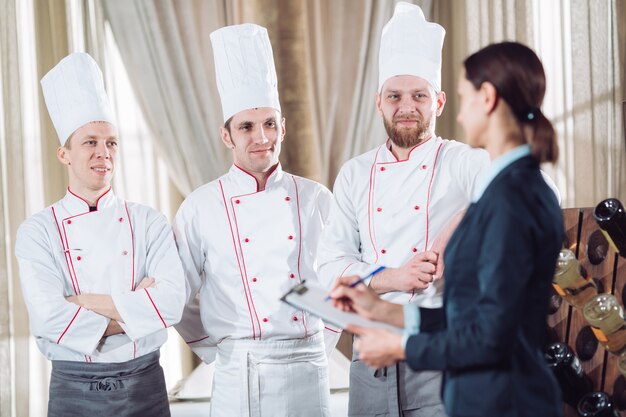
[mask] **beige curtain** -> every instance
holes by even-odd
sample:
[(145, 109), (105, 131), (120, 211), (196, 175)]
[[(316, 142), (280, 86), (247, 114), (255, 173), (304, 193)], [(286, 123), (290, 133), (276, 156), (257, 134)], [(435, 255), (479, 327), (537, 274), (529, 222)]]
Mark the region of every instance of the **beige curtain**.
[(267, 28), (272, 46), (278, 78), (278, 84), (282, 113), (286, 120), (286, 138), (281, 151), (281, 163), (287, 171), (319, 181), (322, 163), (313, 123), (312, 92), (313, 83), (311, 67), (307, 49), (308, 34), (306, 16), (306, 3), (301, 1), (283, 0), (257, 0), (253, 1), (234, 1), (236, 13), (234, 22), (249, 22), (258, 24)]
[(1, 0), (0, 27), (0, 77), (2, 81), (0, 85), (0, 169), (0, 342), (0, 416), (29, 415), (28, 393), (28, 327), (25, 308), (20, 296), (16, 262), (13, 255), (16, 230), (26, 213), (25, 194), (25, 150), (23, 146), (23, 114), (19, 52), (18, 25), (19, 17), (17, 0)]
[(218, 135), (218, 128), (222, 123), (221, 108), (214, 80), (214, 70), (208, 34), (213, 30), (226, 24), (229, 13), (227, 2), (222, 0), (191, 0), (182, 2), (171, 0), (109, 0), (101, 2), (139, 101), (158, 147), (174, 182), (183, 195), (223, 173), (230, 164), (230, 158)]
[[(330, 187), (341, 164), (350, 157), (369, 149), (384, 140), (385, 134), (374, 104), (377, 82), (377, 53), (380, 31), (392, 13), (395, 1), (357, 0), (334, 1), (330, 0), (270, 0), (196, 1), (176, 2), (169, 0), (127, 2), (123, 0), (108, 0), (102, 4), (146, 116), (175, 182), (184, 196), (196, 187), (222, 174), (230, 163), (230, 156), (217, 138), (217, 131), (222, 122), (219, 100), (214, 81), (214, 71), (209, 39), (210, 32), (226, 24), (253, 22), (267, 27), (272, 41), (277, 68), (283, 113), (287, 120), (287, 138), (281, 158), (286, 170), (321, 181)], [(431, 1), (415, 1), (429, 13)]]
[(626, 158), (622, 114), (624, 60), (620, 66), (620, 51), (624, 55), (624, 6), (622, 1), (558, 0), (547, 2), (539, 0), (466, 0), (461, 3), (453, 0), (444, 0), (434, 3), (433, 18), (448, 30), (444, 47), (444, 87), (449, 93), (445, 112), (438, 125), (439, 134), (452, 138), (463, 139), (462, 129), (453, 122), (459, 107), (456, 95), (456, 82), (463, 60), (467, 55), (492, 42), (511, 40), (523, 42), (535, 49), (544, 63), (548, 85), (543, 110), (553, 122), (558, 133), (561, 156), (556, 166), (545, 166), (544, 170), (554, 179), (561, 193), (563, 207), (593, 206), (603, 199), (611, 196), (626, 199)]
[[(311, 114), (321, 162), (321, 181), (331, 187), (342, 164), (352, 157), (371, 149), (384, 141), (386, 136), (382, 122), (375, 105), (375, 97), (378, 84), (378, 50), (382, 28), (392, 15), (396, 1), (364, 0), (314, 0), (307, 2), (307, 18), (308, 58), (311, 63), (313, 91), (312, 97), (314, 110)], [(428, 19), (431, 12), (432, 1), (411, 1), (421, 6)]]
[[(69, 53), (67, 10), (65, 2), (61, 1), (33, 0), (35, 42), (37, 69), (36, 78), (30, 81), (36, 83), (61, 59)], [(67, 175), (63, 166), (59, 164), (55, 154), (59, 144), (54, 128), (45, 108), (43, 97), (39, 91), (39, 107), (41, 140), (42, 168), (45, 173), (43, 177), (44, 185), (43, 190), (45, 204), (49, 204), (57, 200), (64, 195), (67, 184)]]

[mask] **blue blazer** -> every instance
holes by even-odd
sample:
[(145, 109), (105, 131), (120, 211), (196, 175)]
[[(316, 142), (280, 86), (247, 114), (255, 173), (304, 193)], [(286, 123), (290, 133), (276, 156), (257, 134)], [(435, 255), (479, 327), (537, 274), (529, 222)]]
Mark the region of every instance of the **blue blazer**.
[(543, 351), (546, 341), (546, 322), (548, 301), (557, 257), (564, 238), (562, 214), (555, 196), (542, 177), (537, 162), (530, 156), (524, 156), (506, 167), (491, 182), (480, 199), (470, 206), (445, 250), (445, 281), (444, 302), (447, 330), (420, 334), (408, 338), (406, 352), (408, 364), (415, 370), (444, 370), (443, 400), (449, 417), (554, 417), (563, 415), (560, 390), (544, 359)]

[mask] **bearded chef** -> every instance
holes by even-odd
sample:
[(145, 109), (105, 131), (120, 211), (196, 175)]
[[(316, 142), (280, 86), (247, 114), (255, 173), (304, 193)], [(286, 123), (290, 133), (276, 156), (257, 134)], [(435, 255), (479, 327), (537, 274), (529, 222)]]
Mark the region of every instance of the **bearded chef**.
[[(489, 163), (488, 154), (482, 150), (474, 150), (465, 144), (440, 138), (435, 133), (435, 121), (442, 113), (447, 98), (441, 87), (441, 53), (445, 30), (437, 24), (426, 21), (421, 8), (401, 1), (396, 6), (393, 16), (383, 29), (379, 55), (379, 81), (376, 105), (389, 137), (376, 148), (345, 163), (334, 184), (335, 200), (319, 248), (320, 279), (330, 288), (337, 277), (345, 275), (366, 275), (379, 265), (388, 267), (366, 282), (388, 301), (427, 308), (420, 317), (432, 326), (443, 326), (442, 299), (442, 280), (433, 280), (442, 271), (441, 250), (450, 229), (442, 234), (447, 225), (469, 204), (477, 176)], [(403, 362), (389, 368), (374, 370), (359, 361), (355, 352), (350, 373), (349, 414), (353, 416), (446, 416), (440, 398), (441, 375), (437, 372), (414, 372)]]
[(47, 108), (59, 138), (58, 159), (68, 169), (69, 187), (64, 198), (26, 220), (18, 230), (16, 246), (23, 295), (29, 312), (31, 330), (41, 351), (52, 363), (48, 416), (77, 416), (100, 415), (105, 408), (108, 416), (170, 416), (162, 368), (159, 364), (159, 348), (167, 339), (167, 327), (178, 322), (182, 313), (185, 292), (183, 272), (171, 230), (164, 216), (151, 208), (118, 198), (110, 187), (118, 154), (118, 135), (113, 111), (104, 88), (102, 73), (93, 59), (85, 53), (74, 53), (64, 58), (42, 78), (41, 83)]
[(190, 346), (206, 362), (216, 361), (211, 402), (211, 416), (329, 416), (329, 388), (322, 322), (317, 318), (280, 302), (280, 296), (304, 280), (316, 280), (317, 269), (314, 261), (319, 237), (325, 224), (332, 196), (328, 189), (318, 183), (284, 172), (279, 162), (279, 156), (285, 133), (285, 120), (281, 113), (272, 50), (266, 29), (251, 23), (221, 28), (210, 35), (214, 53), (217, 85), (222, 104), (224, 124), (220, 129), (221, 140), (232, 152), (233, 164), (227, 173), (191, 193), (182, 204), (175, 218), (174, 230), (187, 281), (187, 306), (177, 329)]

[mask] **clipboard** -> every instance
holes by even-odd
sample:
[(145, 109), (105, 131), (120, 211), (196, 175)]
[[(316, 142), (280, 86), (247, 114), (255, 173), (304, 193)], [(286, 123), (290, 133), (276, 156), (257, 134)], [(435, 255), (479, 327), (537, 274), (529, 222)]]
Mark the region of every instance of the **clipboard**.
[(370, 320), (351, 312), (345, 312), (333, 307), (329, 301), (325, 301), (327, 295), (327, 291), (320, 287), (310, 284), (306, 282), (302, 282), (283, 295), (280, 300), (298, 309), (304, 310), (322, 319), (326, 322), (342, 328), (344, 328), (351, 324), (367, 328), (376, 328), (385, 329), (398, 334), (402, 334), (404, 329), (381, 322)]

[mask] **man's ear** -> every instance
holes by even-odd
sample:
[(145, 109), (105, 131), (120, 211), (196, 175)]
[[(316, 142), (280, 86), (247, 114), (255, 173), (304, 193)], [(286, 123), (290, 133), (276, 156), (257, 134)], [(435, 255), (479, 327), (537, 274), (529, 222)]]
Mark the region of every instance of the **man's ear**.
[(282, 117), (281, 122), (281, 132), (282, 130), (281, 138), (281, 142), (284, 140), (286, 132), (286, 121), (284, 117)]
[(442, 91), (437, 94), (436, 105), (436, 115), (437, 117), (441, 116), (442, 113), (447, 99), (446, 92)]
[(57, 150), (57, 157), (60, 162), (64, 165), (71, 165), (69, 158), (67, 156), (67, 150), (66, 148), (61, 146)]
[(486, 81), (481, 84), (480, 89), (481, 94), (484, 96), (482, 98), (483, 108), (487, 115), (488, 114), (492, 113), (495, 109), (497, 105), (498, 101), (498, 95), (497, 91), (495, 87), (492, 83)]
[(381, 107), (381, 97), (379, 93), (376, 93), (375, 98), (376, 105), (378, 113), (381, 117), (383, 115)]
[(234, 149), (234, 144), (228, 131), (224, 126), (220, 126), (219, 131), (220, 137), (225, 146), (230, 149)]

